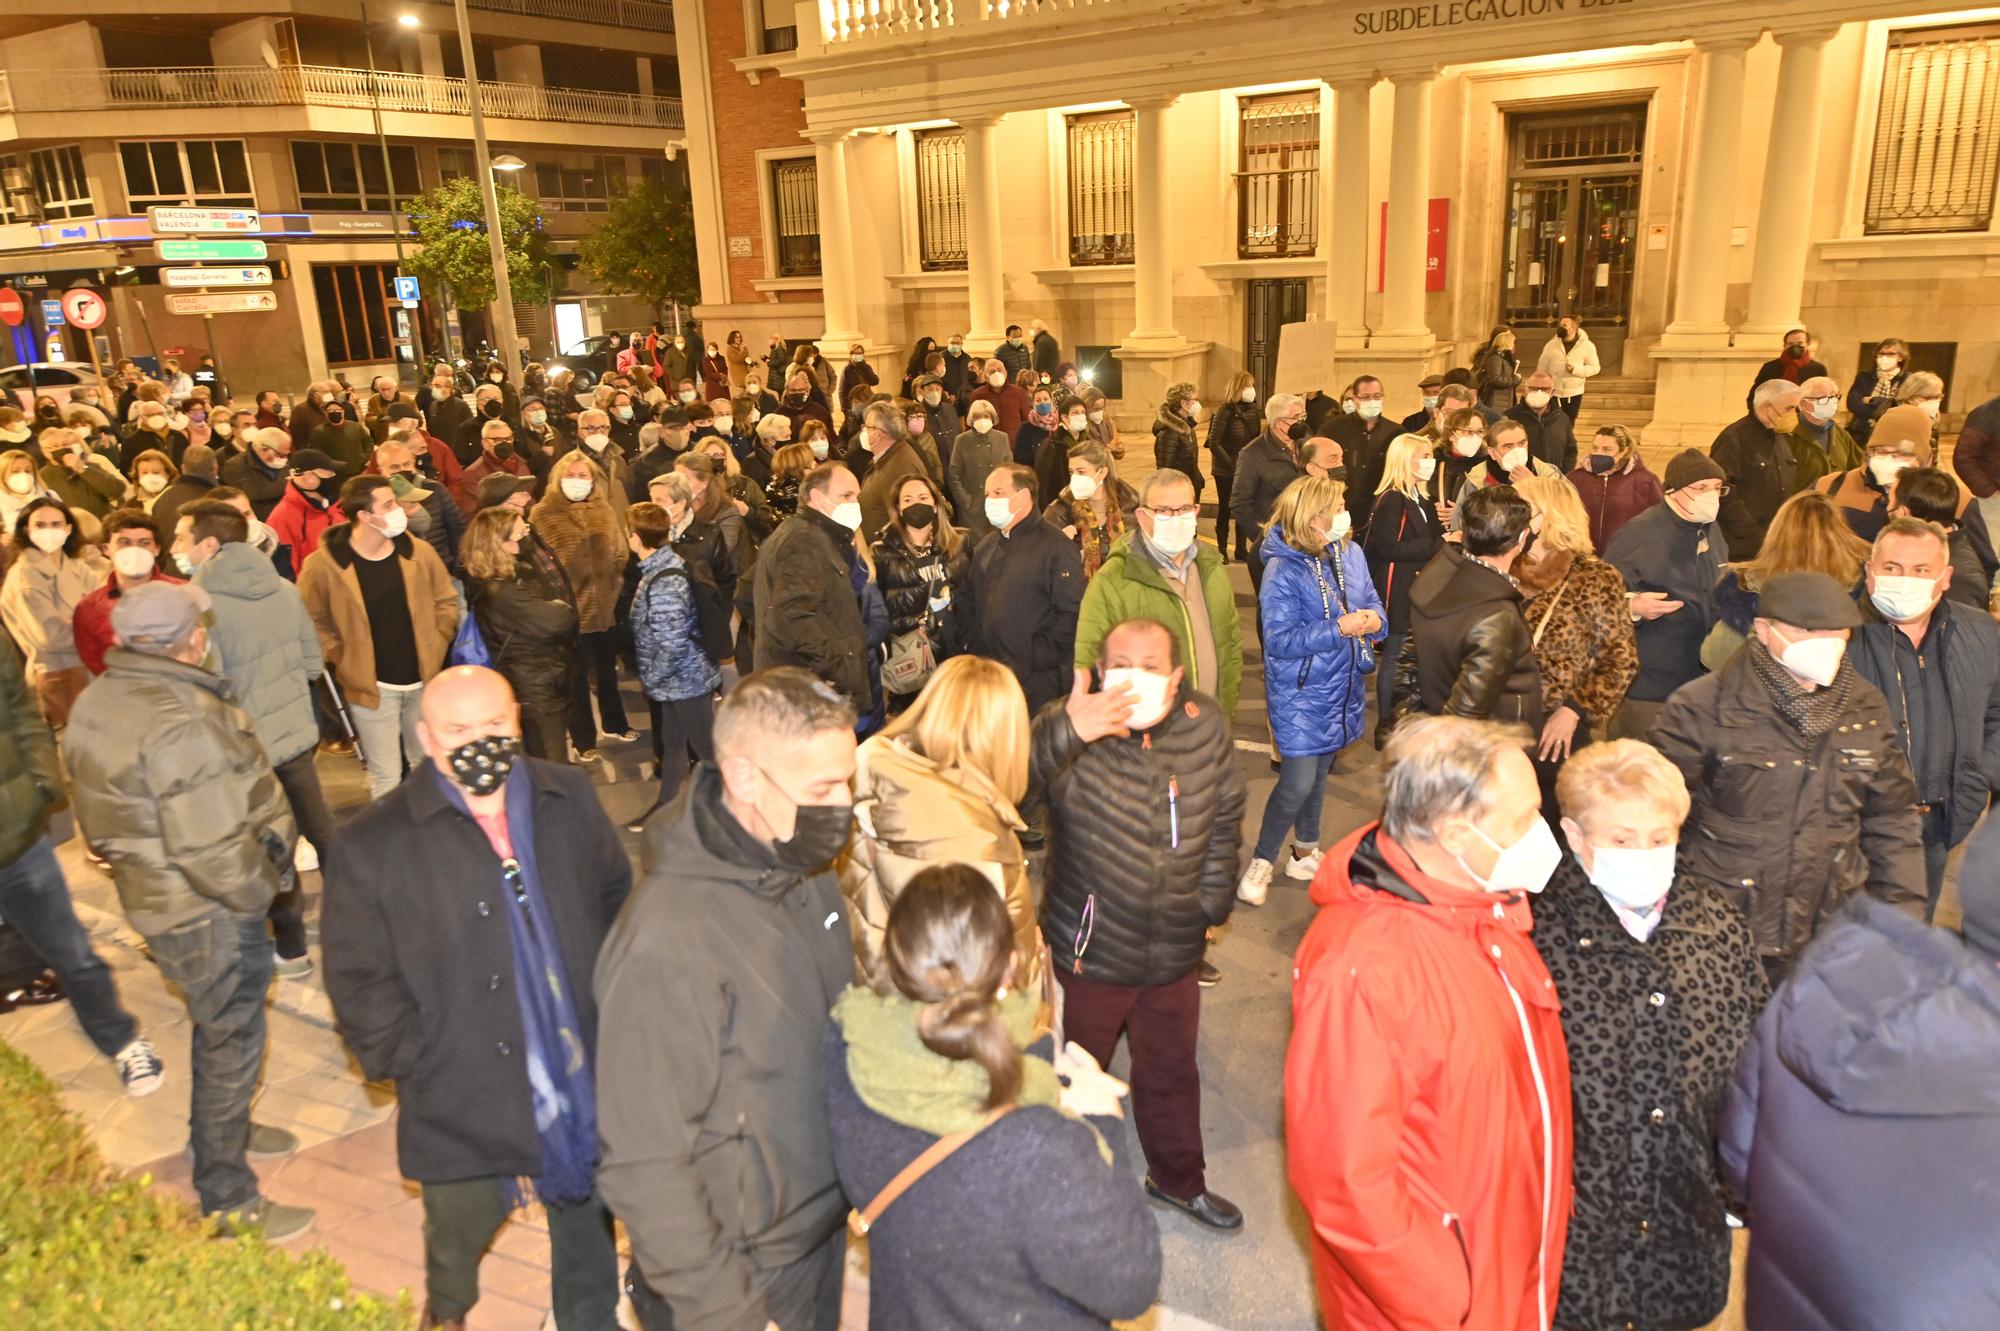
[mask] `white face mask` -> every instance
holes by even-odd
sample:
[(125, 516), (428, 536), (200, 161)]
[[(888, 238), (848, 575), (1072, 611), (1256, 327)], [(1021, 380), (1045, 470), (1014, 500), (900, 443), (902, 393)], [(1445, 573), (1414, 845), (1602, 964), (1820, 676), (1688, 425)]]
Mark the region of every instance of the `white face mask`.
[(151, 494), (156, 494), (166, 488), (167, 478), (162, 474), (156, 472), (141, 475), (136, 482), (140, 488)]
[(1913, 460), (1895, 455), (1877, 455), (1869, 457), (1867, 465), (1870, 475), (1877, 485), (1885, 489), (1889, 488), (1898, 474), (1914, 464)]
[(1082, 433), (1087, 427), (1087, 418), (1083, 415), (1073, 415), (1066, 418), (1067, 428), (1075, 433)]
[(808, 445), (815, 458), (823, 461), (828, 455), (828, 441), (823, 438), (815, 438)]
[(1244, 403), (1254, 403), (1256, 399), (1256, 390), (1254, 386), (1244, 388), (1239, 394), (1239, 400)]
[(1534, 893), (1541, 892), (1562, 860), (1562, 851), (1546, 820), (1537, 815), (1517, 841), (1502, 847), (1475, 824), (1471, 825), (1473, 833), (1499, 854), (1488, 877), (1482, 878), (1459, 860), (1460, 866), (1488, 892), (1501, 893), (1520, 891)]
[(1337, 544), (1348, 536), (1351, 530), (1351, 515), (1344, 510), (1335, 512), (1330, 519), (1326, 535), (1328, 545)]
[(1103, 421), (1105, 414), (1103, 410), (1092, 410), (1087, 413), (1089, 421), (1093, 424), (1098, 424)]
[(1435, 457), (1426, 455), (1417, 459), (1415, 465), (1415, 472), (1417, 480), (1421, 483), (1430, 481), (1435, 472), (1437, 461)]
[(1342, 412), (1349, 415), (1355, 414), (1357, 409), (1356, 404), (1353, 399), (1345, 399), (1342, 403)]
[(984, 500), (983, 511), (988, 524), (996, 529), (1005, 529), (1013, 520), (1013, 502), (1011, 498), (989, 496)]
[(1436, 396), (1424, 396), (1422, 399), (1423, 408), (1427, 411), (1434, 411), (1438, 405), (1440, 399)]
[(1199, 401), (1190, 400), (1186, 405), (1186, 414), (1191, 419), (1198, 417), (1201, 411), (1201, 405)]
[(1916, 577), (1876, 575), (1870, 597), (1871, 601), (1887, 620), (1899, 622), (1915, 620), (1927, 613), (1938, 599), (1938, 580)]
[(1831, 421), (1841, 400), (1836, 396), (1804, 399), (1802, 404), (1807, 415), (1820, 422)]
[(1076, 474), (1072, 476), (1069, 488), (1073, 498), (1086, 501), (1092, 498), (1098, 491), (1098, 483), (1094, 477), (1086, 474)]
[(583, 435), (583, 441), (585, 445), (595, 451), (601, 451), (608, 446), (610, 439), (609, 434), (597, 433)]
[(857, 365), (862, 364), (864, 360), (864, 356), (858, 353), (850, 354), (850, 363)]
[(253, 516), (246, 518), (247, 524), (246, 543), (259, 548), (263, 547), (268, 530), (264, 524)]
[(146, 578), (154, 571), (157, 556), (153, 552), (140, 547), (126, 546), (114, 549), (110, 555), (110, 560), (115, 571), (126, 579), (135, 580)]
[(1780, 662), (1797, 677), (1823, 687), (1830, 686), (1837, 676), (1844, 654), (1846, 642), (1839, 638), (1807, 638), (1785, 643), (1780, 635), (1782, 649), (1777, 656)]
[(1004, 386), (1006, 382), (1006, 375), (1002, 372), (996, 372), (987, 376), (987, 381), (991, 387), (998, 389)]
[(1532, 409), (1539, 411), (1547, 405), (1551, 393), (1541, 390), (1530, 390), (1525, 395), (1526, 404)]
[(1676, 870), (1677, 844), (1669, 843), (1656, 848), (1591, 846), (1592, 862), (1588, 872), (1589, 880), (1612, 905), (1632, 912), (1650, 913), (1657, 909), (1672, 887)]
[(5, 479), (6, 488), (13, 493), (20, 495), (27, 495), (33, 492), (35, 484), (35, 477), (30, 473), (21, 472), (8, 475)]
[(1157, 549), (1170, 556), (1177, 556), (1188, 550), (1195, 542), (1198, 518), (1194, 513), (1180, 516), (1156, 515), (1153, 519), (1153, 529), (1150, 540)]
[(1500, 465), (1503, 471), (1510, 473), (1527, 465), (1528, 461), (1528, 451), (1524, 446), (1517, 445), (1504, 452), (1500, 459)]
[(1133, 709), (1127, 724), (1134, 729), (1146, 729), (1163, 719), (1168, 709), (1170, 677), (1135, 668), (1115, 668), (1104, 671), (1103, 686), (1106, 692), (1121, 686), (1129, 690)]
[(677, 394), (679, 400), (684, 404), (691, 404), (696, 400), (697, 394), (691, 390), (684, 390)]
[(384, 535), (392, 539), (404, 534), (409, 524), (408, 514), (400, 505), (396, 505), (381, 515), (381, 530)]
[(1929, 417), (1933, 420), (1938, 418), (1941, 408), (1941, 399), (1927, 399), (1918, 401), (1915, 405)]
[(1484, 447), (1484, 439), (1482, 435), (1462, 434), (1454, 437), (1452, 444), (1453, 452), (1461, 458), (1470, 458), (1478, 454)]
[(972, 429), (977, 433), (983, 435), (989, 432), (993, 427), (993, 420), (982, 418), (972, 421)]
[(29, 531), (29, 538), (32, 544), (45, 553), (53, 553), (62, 549), (68, 540), (70, 532), (68, 527), (61, 528), (34, 528)]
[(1717, 493), (1703, 493), (1705, 494), (1684, 497), (1682, 507), (1687, 518), (1691, 521), (1705, 524), (1714, 522), (1719, 514), (1721, 495)]
[(1890, 356), (1878, 356), (1875, 363), (1879, 374), (1892, 374), (1899, 369), (1901, 363), (1898, 357)]
[(565, 477), (560, 480), (559, 487), (566, 499), (573, 503), (578, 503), (587, 499), (593, 491), (593, 480), (588, 477)]
[(1367, 420), (1373, 420), (1379, 418), (1383, 411), (1383, 403), (1378, 400), (1359, 401), (1356, 406), (1356, 414)]
[(836, 506), (830, 515), (833, 520), (850, 531), (857, 530), (863, 521), (862, 508), (858, 501), (849, 501)]

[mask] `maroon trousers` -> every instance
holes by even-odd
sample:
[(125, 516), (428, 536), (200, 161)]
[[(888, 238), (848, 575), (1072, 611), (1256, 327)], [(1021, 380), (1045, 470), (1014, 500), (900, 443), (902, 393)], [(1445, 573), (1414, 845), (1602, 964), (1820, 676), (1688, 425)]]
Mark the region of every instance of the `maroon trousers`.
[(1201, 1096), (1196, 1054), (1199, 1012), (1198, 968), (1163, 986), (1139, 987), (1102, 983), (1074, 976), (1058, 968), (1055, 976), (1064, 989), (1063, 1033), (1108, 1068), (1121, 1032), (1129, 1039), (1131, 1097), (1135, 1124), (1151, 1180), (1164, 1194), (1187, 1201), (1205, 1192), (1205, 1164), (1201, 1127)]

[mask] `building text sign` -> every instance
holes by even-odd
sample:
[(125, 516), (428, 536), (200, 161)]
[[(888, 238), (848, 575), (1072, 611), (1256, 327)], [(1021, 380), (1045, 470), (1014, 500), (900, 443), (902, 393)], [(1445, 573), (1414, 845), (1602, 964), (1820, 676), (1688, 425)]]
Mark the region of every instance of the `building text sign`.
[(154, 232), (172, 234), (234, 232), (256, 233), (262, 230), (260, 213), (253, 209), (170, 207), (155, 206), (147, 210), (148, 222)]
[(1384, 5), (1355, 13), (1352, 30), (1356, 36), (1384, 36), (1429, 29), (1440, 29), (1534, 18), (1545, 18), (1630, 4), (1634, 0), (1429, 0), (1425, 3)]
[(169, 312), (178, 315), (208, 315), (222, 313), (255, 312), (268, 312), (277, 309), (276, 295), (268, 291), (247, 291), (170, 295), (165, 299)]

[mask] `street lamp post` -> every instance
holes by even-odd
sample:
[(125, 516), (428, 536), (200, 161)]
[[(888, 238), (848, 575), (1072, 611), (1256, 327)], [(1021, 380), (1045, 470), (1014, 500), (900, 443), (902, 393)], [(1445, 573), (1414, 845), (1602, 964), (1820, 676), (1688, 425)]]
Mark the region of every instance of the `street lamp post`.
[[(369, 74), (373, 126), (378, 142), (389, 199), (397, 274), (402, 275), (404, 267), (403, 223), (391, 156), (382, 118), (378, 73), (372, 39), (373, 25), (366, 0), (362, 0), (361, 10)], [(424, 352), (423, 328), (420, 309), (411, 320), (413, 347), (416, 363), (414, 367), (420, 379)], [(397, 21), (400, 26), (413, 29), (418, 22), (414, 15), (400, 15)]]
[(475, 149), (496, 286), (496, 342), (510, 382), (519, 386), (522, 380), (522, 363), (500, 214), (484, 120), (480, 86), (466, 0), (455, 0), (455, 12), (461, 47)]

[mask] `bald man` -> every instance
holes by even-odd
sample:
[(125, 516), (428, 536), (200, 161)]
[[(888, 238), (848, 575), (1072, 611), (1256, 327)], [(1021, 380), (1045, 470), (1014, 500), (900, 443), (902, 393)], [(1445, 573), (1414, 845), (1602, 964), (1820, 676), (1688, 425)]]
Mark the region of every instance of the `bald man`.
[(460, 1327), (478, 1295), (479, 1258), (511, 1211), (531, 1195), (546, 1206), (552, 1246), (552, 1304), (562, 1327), (612, 1331), (618, 1297), (616, 1256), (608, 1213), (597, 1192), (597, 1117), (594, 1078), (597, 1013), (590, 982), (596, 954), (631, 885), (631, 867), (587, 777), (577, 769), (524, 756), (515, 695), (501, 674), (463, 665), (436, 675), (424, 689), (417, 731), (426, 762), (399, 786), (352, 818), (327, 863), (322, 935), (326, 983), (343, 1036), (370, 1080), (395, 1079), (399, 1101), (398, 1149), (401, 1172), (422, 1186), (425, 1211), (426, 1327)]

